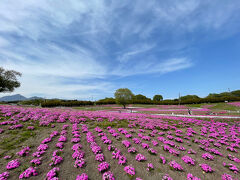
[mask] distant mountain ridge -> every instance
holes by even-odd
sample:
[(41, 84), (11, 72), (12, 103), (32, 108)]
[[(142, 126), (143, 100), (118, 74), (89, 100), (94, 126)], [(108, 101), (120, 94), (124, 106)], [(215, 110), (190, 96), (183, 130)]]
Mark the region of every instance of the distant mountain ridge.
[(33, 97), (27, 98), (23, 96), (20, 94), (14, 94), (16, 95), (5, 96), (1, 97), (0, 100), (1, 101), (9, 101), (7, 102), (14, 101), (19, 101), (30, 100), (39, 99), (43, 99), (43, 98), (35, 96)]

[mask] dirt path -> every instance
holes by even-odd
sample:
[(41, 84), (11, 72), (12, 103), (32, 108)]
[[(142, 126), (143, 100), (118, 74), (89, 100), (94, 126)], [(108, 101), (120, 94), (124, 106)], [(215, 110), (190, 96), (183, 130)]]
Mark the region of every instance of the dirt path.
[(167, 116), (171, 116), (184, 117), (199, 118), (218, 118), (223, 119), (221, 118), (228, 119), (240, 119), (240, 116), (221, 116), (207, 115), (208, 116), (204, 115), (190, 115), (174, 114), (152, 114), (152, 115)]

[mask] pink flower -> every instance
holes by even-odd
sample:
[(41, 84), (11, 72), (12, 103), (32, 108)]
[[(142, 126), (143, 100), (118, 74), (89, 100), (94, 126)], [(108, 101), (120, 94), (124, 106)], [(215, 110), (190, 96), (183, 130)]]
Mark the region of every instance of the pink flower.
[(35, 165), (40, 165), (41, 163), (41, 158), (37, 158), (32, 160), (29, 162)]
[(142, 146), (145, 150), (147, 148), (148, 150), (149, 146), (147, 143), (142, 143)]
[(134, 154), (137, 152), (136, 148), (132, 147), (130, 147), (129, 149), (128, 147), (128, 152)]
[(98, 165), (98, 170), (101, 172), (105, 171), (109, 169), (109, 164), (107, 162), (103, 162)]
[(169, 163), (170, 167), (171, 167), (175, 170), (179, 171), (183, 171), (183, 170), (182, 166), (175, 161), (170, 161)]
[(118, 161), (119, 159), (118, 164), (122, 165), (126, 164), (127, 160), (127, 159), (124, 155), (120, 155), (122, 156), (119, 156)]
[(58, 142), (56, 145), (57, 148), (63, 149), (64, 145), (62, 142)]
[(49, 165), (50, 166), (54, 166), (61, 163), (63, 160), (64, 159), (60, 156), (56, 156), (58, 155), (54, 156), (51, 158), (51, 162), (52, 161)]
[(10, 173), (6, 171), (0, 174), (0, 180), (7, 180), (10, 174), (8, 174)]
[(113, 173), (110, 171), (103, 173), (102, 180), (115, 180)]
[(95, 160), (100, 161), (98, 162), (103, 162), (105, 159), (103, 154), (101, 153), (102, 154), (98, 154), (95, 156)]
[(155, 149), (151, 148), (149, 148), (148, 151), (150, 154), (155, 155), (157, 154), (157, 151)]
[(148, 163), (147, 166), (147, 171), (150, 171), (154, 169), (154, 167), (152, 163)]
[(14, 169), (20, 166), (20, 162), (19, 159), (14, 159), (16, 160), (13, 160), (9, 162), (8, 163), (6, 167), (6, 169), (11, 170), (9, 169)]
[(78, 159), (76, 159), (74, 165), (74, 167), (78, 168), (79, 166), (80, 168), (84, 167), (85, 163), (85, 160), (82, 158)]
[(4, 159), (9, 159), (13, 156), (6, 155), (8, 156), (4, 156)]
[(186, 155), (182, 157), (182, 159), (186, 164), (195, 165), (195, 160), (193, 159), (189, 156)]
[(127, 148), (131, 146), (131, 143), (129, 141), (125, 140), (121, 142), (123, 143), (122, 144), (126, 147), (127, 147)]
[(210, 173), (214, 171), (208, 164), (199, 164), (203, 171), (207, 172), (206, 173), (210, 172)]
[(140, 162), (143, 161), (147, 160), (146, 159), (145, 156), (141, 154), (137, 154), (136, 156), (136, 160)]
[(160, 155), (160, 162), (164, 164), (166, 164), (166, 160), (164, 156)]
[(202, 158), (208, 160), (213, 160), (214, 158), (214, 156), (208, 153), (204, 153), (203, 155), (202, 153)]
[(165, 174), (162, 179), (163, 180), (174, 180), (167, 174)]
[(124, 170), (128, 175), (133, 176), (135, 175), (135, 170), (132, 166), (129, 165), (125, 167), (124, 166)]
[(28, 155), (30, 150), (30, 147), (26, 147), (24, 148), (20, 151), (16, 153), (18, 155), (22, 157)]
[(187, 178), (187, 180), (202, 180), (200, 178), (196, 177), (195, 178), (192, 174), (188, 173)]
[(46, 176), (46, 180), (51, 180), (55, 178), (57, 180), (56, 178), (58, 175), (59, 168), (57, 167), (55, 167), (49, 171)]
[(76, 180), (88, 180), (88, 175), (85, 173), (80, 174), (82, 175), (77, 175)]
[(76, 151), (81, 149), (82, 147), (82, 145), (80, 144), (75, 144), (72, 146), (72, 150)]
[(38, 174), (36, 170), (36, 167), (29, 167), (29, 168), (24, 171), (24, 172), (19, 175), (19, 179), (28, 178), (32, 176), (37, 176)]

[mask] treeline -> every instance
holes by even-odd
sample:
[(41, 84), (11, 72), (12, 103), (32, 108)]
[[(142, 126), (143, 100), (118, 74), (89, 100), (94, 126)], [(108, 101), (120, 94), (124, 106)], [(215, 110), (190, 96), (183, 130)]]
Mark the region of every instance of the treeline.
[(45, 107), (56, 107), (60, 106), (69, 107), (79, 106), (94, 105), (94, 102), (90, 101), (86, 101), (72, 100), (68, 100), (52, 99), (37, 99), (33, 100), (30, 100), (18, 102), (18, 104), (23, 105), (31, 105)]
[(41, 105), (43, 107), (52, 107), (61, 106), (70, 107), (79, 106), (94, 105), (94, 102), (90, 101), (86, 101), (70, 100), (46, 100), (42, 102)]
[[(237, 91), (218, 93), (220, 94), (215, 93), (211, 93), (207, 96), (203, 98), (201, 98), (196, 95), (191, 95), (181, 96), (180, 98), (176, 99), (167, 99), (163, 100), (163, 97), (160, 95), (155, 95), (153, 98), (153, 99), (147, 97), (141, 94), (135, 95), (134, 96), (132, 100), (132, 104), (149, 104), (166, 105), (170, 105), (187, 104), (191, 104), (210, 103), (215, 103), (229, 101), (227, 102), (234, 101), (240, 101), (240, 90), (235, 90)], [(109, 104), (115, 104), (116, 102), (114, 98), (106, 98), (99, 100), (95, 103), (100, 105)]]
[[(191, 95), (181, 96), (180, 98), (176, 99), (165, 99), (160, 95), (155, 95), (152, 99), (145, 96), (141, 94), (135, 95), (134, 95), (131, 103), (134, 104), (146, 104), (167, 105), (189, 104), (210, 103), (227, 102), (236, 101), (240, 101), (240, 90), (235, 90), (237, 91), (219, 93), (219, 94), (215, 93), (211, 93), (207, 96), (203, 98), (201, 98), (196, 95)], [(31, 105), (45, 107), (53, 107), (62, 106), (69, 107), (80, 106), (95, 105), (99, 105), (116, 104), (116, 102), (115, 98), (105, 98), (94, 102), (92, 101), (69, 100), (53, 99), (36, 99), (24, 101), (18, 101), (4, 102), (4, 104), (12, 104), (27, 105)]]

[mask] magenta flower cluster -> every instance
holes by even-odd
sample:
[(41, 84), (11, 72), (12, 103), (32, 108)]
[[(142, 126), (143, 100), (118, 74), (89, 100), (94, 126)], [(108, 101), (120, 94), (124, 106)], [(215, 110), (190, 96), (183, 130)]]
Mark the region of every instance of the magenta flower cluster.
[(30, 151), (30, 147), (26, 147), (24, 148), (20, 151), (16, 153), (18, 155), (22, 157), (28, 155)]
[(7, 170), (18, 168), (21, 164), (19, 160), (20, 159), (14, 159), (16, 160), (12, 160), (9, 162), (8, 163), (6, 167), (6, 169), (9, 169)]
[(213, 170), (208, 164), (199, 164), (199, 165), (202, 169), (203, 171), (207, 173), (211, 173), (214, 172), (214, 168)]
[(28, 168), (23, 172), (19, 175), (19, 179), (28, 178), (32, 176), (37, 176), (38, 174), (36, 170), (36, 167), (30, 167)]
[(55, 167), (49, 171), (46, 176), (46, 180), (58, 180), (58, 176), (57, 178), (59, 169), (58, 167)]
[(103, 162), (99, 164), (98, 167), (98, 171), (103, 172), (109, 169), (110, 166), (109, 165), (107, 162)]
[(135, 175), (135, 170), (131, 165), (127, 165), (129, 166), (124, 167), (124, 170), (128, 175), (133, 176)]
[(0, 180), (7, 180), (10, 175), (10, 173), (6, 171), (0, 174)]
[(145, 161), (147, 160), (145, 156), (141, 154), (137, 154), (135, 159), (140, 162)]
[(170, 167), (177, 171), (183, 171), (183, 170), (182, 166), (175, 161), (170, 161), (169, 163)]
[(82, 175), (77, 175), (76, 180), (88, 180), (88, 175), (85, 173), (80, 174)]
[(187, 180), (202, 180), (199, 178), (194, 176), (190, 173), (188, 173), (187, 176)]

